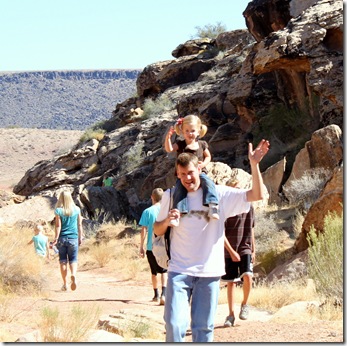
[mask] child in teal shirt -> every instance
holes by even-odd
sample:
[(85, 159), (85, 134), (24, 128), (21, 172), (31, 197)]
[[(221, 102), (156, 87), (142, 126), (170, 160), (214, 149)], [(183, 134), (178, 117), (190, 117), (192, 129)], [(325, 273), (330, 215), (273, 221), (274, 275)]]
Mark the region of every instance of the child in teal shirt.
[(44, 226), (46, 222), (42, 220), (39, 220), (36, 224), (34, 230), (35, 235), (32, 238), (28, 243), (28, 245), (35, 243), (34, 244), (35, 252), (39, 255), (43, 257), (48, 257), (46, 258), (50, 259), (49, 246), (48, 237), (41, 233), (44, 231)]

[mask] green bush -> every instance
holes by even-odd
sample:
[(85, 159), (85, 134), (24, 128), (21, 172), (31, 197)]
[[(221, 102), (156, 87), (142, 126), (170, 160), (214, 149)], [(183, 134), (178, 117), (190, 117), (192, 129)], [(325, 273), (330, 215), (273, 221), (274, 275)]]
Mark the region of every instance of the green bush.
[(141, 164), (145, 157), (145, 155), (143, 152), (144, 145), (144, 141), (143, 140), (139, 140), (123, 155), (123, 163), (121, 171), (120, 171), (119, 175), (125, 174), (130, 172), (136, 168)]
[(195, 27), (197, 33), (193, 36), (195, 37), (202, 38), (200, 39), (207, 38), (213, 39), (215, 38), (220, 34), (227, 31), (227, 27), (220, 22), (215, 23), (217, 24), (208, 24), (202, 27), (198, 26)]
[(330, 299), (339, 304), (343, 303), (343, 249), (343, 215), (339, 216), (334, 212), (327, 215), (324, 220), (324, 232), (318, 234), (313, 226), (312, 226), (308, 234), (307, 239), (309, 243), (308, 253), (309, 257), (308, 266), (308, 271), (309, 275), (315, 282), (317, 292), (329, 300)]
[(98, 141), (102, 140), (106, 132), (106, 131), (100, 128), (89, 128), (91, 129), (87, 129), (81, 137), (80, 136), (79, 143), (83, 143), (88, 141), (92, 139), (97, 139)]
[(168, 111), (172, 110), (175, 106), (174, 102), (166, 95), (161, 95), (156, 99), (154, 100), (149, 98), (145, 100), (143, 107), (143, 118), (146, 119), (153, 117), (158, 116)]

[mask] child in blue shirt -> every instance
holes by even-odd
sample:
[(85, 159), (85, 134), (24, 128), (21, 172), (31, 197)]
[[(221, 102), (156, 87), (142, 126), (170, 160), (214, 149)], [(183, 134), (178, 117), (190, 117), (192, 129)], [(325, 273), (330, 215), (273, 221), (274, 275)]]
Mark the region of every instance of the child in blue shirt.
[(47, 223), (43, 220), (38, 220), (35, 225), (34, 231), (35, 235), (32, 238), (28, 243), (28, 245), (34, 244), (35, 251), (39, 256), (44, 257), (50, 258), (49, 246), (48, 237), (43, 234), (44, 228), (46, 224)]

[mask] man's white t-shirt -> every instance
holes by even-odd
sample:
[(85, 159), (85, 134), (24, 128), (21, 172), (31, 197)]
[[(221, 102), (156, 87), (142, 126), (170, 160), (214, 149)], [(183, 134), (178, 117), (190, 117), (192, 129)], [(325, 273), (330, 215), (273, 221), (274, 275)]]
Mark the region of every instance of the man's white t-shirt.
[[(216, 188), (219, 198), (219, 212), (220, 220), (208, 219), (208, 207), (203, 206), (202, 202), (203, 198), (202, 190), (200, 187), (197, 191), (188, 193), (188, 203), (189, 213), (180, 215), (179, 226), (171, 228), (171, 236), (170, 251), (171, 259), (169, 263), (168, 271), (199, 277), (217, 277), (225, 274), (224, 255), (224, 222), (229, 217), (248, 212), (251, 204), (246, 199), (246, 190), (233, 188), (226, 186), (217, 185)], [(170, 197), (170, 193), (167, 189), (162, 198), (161, 207), (156, 221), (163, 221), (168, 215)]]

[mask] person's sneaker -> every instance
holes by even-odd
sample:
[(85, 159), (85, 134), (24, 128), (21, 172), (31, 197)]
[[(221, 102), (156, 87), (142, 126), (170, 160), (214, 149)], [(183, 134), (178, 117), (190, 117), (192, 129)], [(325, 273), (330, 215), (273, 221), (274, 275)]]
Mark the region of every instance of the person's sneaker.
[(152, 300), (154, 302), (159, 302), (160, 300), (160, 298), (158, 297), (153, 297)]
[(249, 313), (249, 306), (245, 304), (246, 305), (241, 305), (241, 309), (240, 311), (239, 318), (242, 320), (247, 320)]
[(65, 284), (63, 284), (61, 288), (62, 291), (67, 291), (67, 288)]
[(165, 305), (165, 296), (161, 296), (160, 298), (160, 302), (159, 305)]
[(170, 220), (170, 224), (168, 224), (172, 227), (178, 227), (179, 225), (179, 218), (174, 219)]
[(227, 316), (227, 317), (224, 323), (224, 327), (230, 327), (234, 326), (235, 317), (233, 316)]
[(75, 276), (72, 275), (71, 278), (71, 289), (72, 291), (76, 290), (77, 286), (76, 284), (76, 280)]
[(217, 219), (218, 221), (219, 217), (219, 210), (218, 205), (214, 204), (210, 204), (209, 206), (209, 210), (208, 217), (213, 219)]

